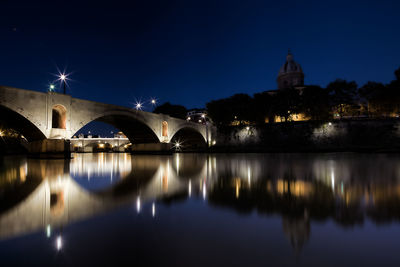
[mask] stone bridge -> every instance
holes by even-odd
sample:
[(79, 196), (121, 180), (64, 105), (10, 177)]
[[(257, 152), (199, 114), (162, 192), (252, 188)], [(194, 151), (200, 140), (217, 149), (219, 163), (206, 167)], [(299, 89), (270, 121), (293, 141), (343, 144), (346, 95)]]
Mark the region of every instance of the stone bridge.
[(167, 115), (142, 111), (120, 106), (96, 102), (74, 98), (68, 95), (52, 92), (46, 93), (3, 86), (0, 86), (0, 122), (20, 132), (29, 142), (48, 139), (60, 139), (69, 140), (83, 127), (93, 121), (101, 121), (112, 125), (122, 131), (133, 144), (149, 144), (170, 143), (176, 140), (183, 140), (191, 144), (195, 143), (204, 145), (212, 143), (212, 132), (210, 126), (171, 117)]

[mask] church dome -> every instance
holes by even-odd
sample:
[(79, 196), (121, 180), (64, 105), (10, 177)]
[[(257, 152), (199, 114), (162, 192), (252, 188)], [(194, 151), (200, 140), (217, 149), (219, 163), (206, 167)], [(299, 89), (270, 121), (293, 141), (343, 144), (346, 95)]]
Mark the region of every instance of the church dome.
[(300, 65), (294, 61), (293, 56), (289, 51), (287, 56), (286, 57), (286, 62), (281, 68), (279, 72), (277, 81), (278, 85), (278, 89), (303, 86), (304, 84), (304, 74)]

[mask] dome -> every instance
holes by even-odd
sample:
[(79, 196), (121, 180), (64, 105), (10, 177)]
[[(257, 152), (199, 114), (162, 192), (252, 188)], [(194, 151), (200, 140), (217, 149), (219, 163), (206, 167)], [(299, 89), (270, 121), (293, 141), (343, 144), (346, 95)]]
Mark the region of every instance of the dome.
[(293, 55), (292, 55), (289, 50), (287, 57), (286, 55), (286, 61), (284, 65), (281, 68), (279, 72), (279, 75), (288, 73), (293, 72), (302, 72), (302, 68), (301, 68), (300, 64), (296, 63), (293, 59)]
[(289, 51), (286, 57), (286, 61), (285, 63), (281, 68), (279, 72), (277, 81), (278, 85), (278, 89), (281, 89), (295, 87), (299, 87), (304, 85), (304, 75), (302, 69), (300, 65), (294, 61), (293, 56)]

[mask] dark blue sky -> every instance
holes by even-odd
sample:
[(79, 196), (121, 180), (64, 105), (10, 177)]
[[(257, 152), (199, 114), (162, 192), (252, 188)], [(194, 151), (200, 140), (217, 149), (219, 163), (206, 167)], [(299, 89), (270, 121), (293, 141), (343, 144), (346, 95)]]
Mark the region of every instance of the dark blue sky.
[(293, 52), (295, 60), (301, 64), (305, 73), (305, 84), (318, 84), (323, 86), (337, 78), (354, 80), (361, 85), (369, 80), (387, 82), (394, 78), (393, 71), (400, 66), (400, 1), (204, 1), (108, 1), (80, 2), (66, 1), (33, 1), (1, 0), (0, 5), (0, 84), (41, 91), (45, 91), (49, 82), (55, 78), (50, 73), (57, 73), (56, 66), (71, 72), (70, 93), (75, 97), (128, 106), (136, 100), (146, 101), (151, 97), (156, 97), (162, 103), (167, 101), (191, 108), (204, 106), (206, 102), (241, 92), (251, 94), (276, 88), (276, 77), (280, 67), (284, 63), (288, 48)]

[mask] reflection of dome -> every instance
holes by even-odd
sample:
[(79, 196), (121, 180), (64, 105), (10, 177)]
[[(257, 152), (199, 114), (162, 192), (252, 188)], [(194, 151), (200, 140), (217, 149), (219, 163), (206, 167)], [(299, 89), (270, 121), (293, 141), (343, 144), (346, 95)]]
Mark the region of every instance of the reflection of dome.
[(293, 218), (283, 217), (283, 230), (286, 235), (290, 241), (291, 244), (294, 249), (296, 254), (300, 253), (305, 243), (308, 241), (310, 233), (310, 226), (309, 217), (307, 211), (305, 211), (303, 217), (297, 218)]
[(293, 60), (293, 55), (292, 55), (289, 50), (286, 60), (285, 64), (282, 66), (279, 72), (277, 80), (278, 85), (278, 89), (282, 89), (286, 88), (302, 86), (304, 85), (304, 74), (300, 65)]

